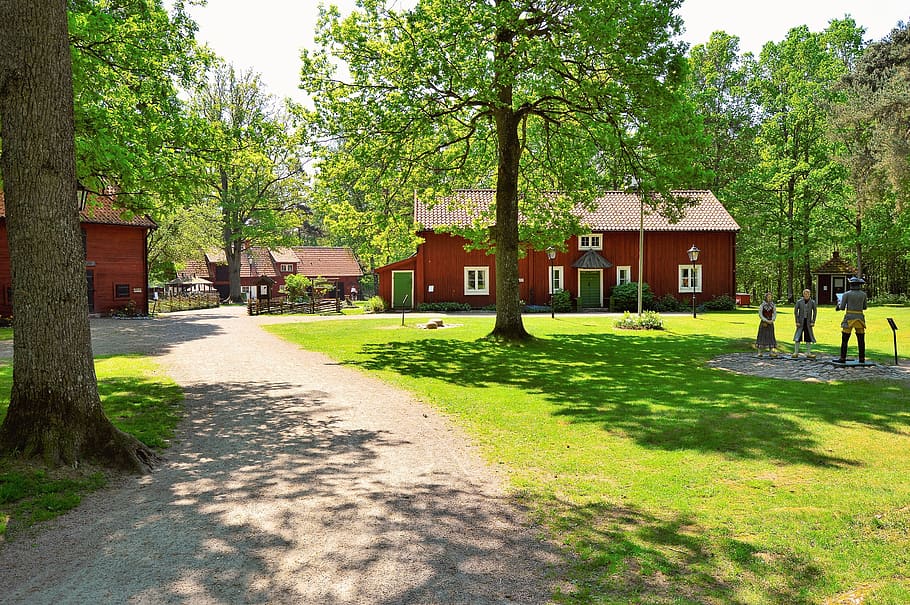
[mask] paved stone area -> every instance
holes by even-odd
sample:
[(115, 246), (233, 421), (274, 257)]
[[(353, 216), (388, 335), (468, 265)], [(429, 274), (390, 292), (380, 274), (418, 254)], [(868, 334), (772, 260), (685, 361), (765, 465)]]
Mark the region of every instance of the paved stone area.
[(857, 366), (842, 366), (834, 363), (835, 357), (820, 355), (815, 359), (809, 359), (802, 355), (795, 359), (788, 354), (781, 354), (778, 358), (760, 357), (754, 352), (729, 354), (717, 357), (708, 362), (709, 366), (737, 373), (790, 380), (823, 382), (867, 380), (894, 380), (905, 381), (910, 387), (910, 362), (905, 366), (897, 366), (878, 363), (861, 367)]

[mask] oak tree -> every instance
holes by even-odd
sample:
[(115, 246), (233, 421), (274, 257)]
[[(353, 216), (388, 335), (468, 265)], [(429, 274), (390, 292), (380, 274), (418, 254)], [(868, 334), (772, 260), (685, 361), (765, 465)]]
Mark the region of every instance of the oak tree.
[[(359, 0), (359, 9), (343, 20), (335, 9), (323, 9), (317, 38), (322, 50), (303, 53), (302, 87), (312, 95), (324, 132), (353, 144), (364, 140), (396, 159), (390, 166), (421, 165), (433, 180), (416, 184), (429, 197), (462, 187), (488, 184), (495, 187), (495, 218), (485, 233), (495, 254), (496, 322), (491, 337), (517, 341), (528, 337), (521, 318), (518, 265), (520, 251), (519, 214), (526, 218), (542, 207), (552, 217), (563, 217), (575, 201), (593, 198), (597, 190), (629, 173), (659, 191), (676, 187), (693, 118), (677, 89), (686, 68), (681, 45), (676, 39), (681, 23), (676, 13), (680, 0), (631, 1), (599, 0), (548, 2), (537, 0), (419, 0), (411, 10), (393, 10), (380, 0)], [(566, 192), (558, 209), (548, 205), (553, 190)]]
[(85, 458), (95, 458), (109, 464), (135, 470), (148, 470), (156, 456), (133, 437), (117, 430), (104, 415), (98, 393), (88, 320), (84, 259), (75, 194), (76, 184), (72, 64), (65, 2), (61, 0), (1, 0), (0, 5), (0, 120), (2, 124), (2, 167), (14, 302), (13, 382), (7, 415), (0, 429), (0, 450), (40, 457), (49, 465), (74, 464)]

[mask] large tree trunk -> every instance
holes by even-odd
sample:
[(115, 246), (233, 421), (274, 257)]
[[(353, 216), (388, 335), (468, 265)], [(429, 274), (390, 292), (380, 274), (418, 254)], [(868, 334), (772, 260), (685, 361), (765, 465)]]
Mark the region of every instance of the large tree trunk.
[(229, 187), (229, 179), (226, 169), (220, 168), (220, 193), (222, 204), (222, 242), (228, 267), (229, 283), (229, 300), (234, 303), (243, 302), (241, 282), (242, 241), (238, 239), (237, 225), (239, 222), (231, 212), (228, 198), (230, 194)]
[(500, 91), (500, 108), (496, 113), (496, 120), (498, 144), (498, 166), (496, 200), (496, 223), (493, 234), (495, 246), (496, 286), (496, 324), (490, 336), (494, 338), (513, 341), (526, 339), (530, 337), (523, 325), (521, 313), (518, 267), (519, 238), (518, 221), (518, 179), (521, 149), (518, 133), (519, 118), (511, 107), (512, 87), (504, 87)]
[(795, 183), (791, 177), (788, 187), (787, 194), (788, 198), (787, 221), (787, 269), (786, 298), (787, 302), (794, 302), (793, 286), (795, 273), (795, 248), (794, 233)]
[(231, 302), (243, 302), (241, 283), (242, 242), (238, 240), (234, 240), (231, 235), (226, 235), (224, 248), (228, 265), (229, 283), (229, 287), (230, 291), (229, 298)]
[(143, 471), (150, 468), (156, 457), (136, 439), (116, 429), (105, 416), (98, 395), (88, 321), (85, 265), (76, 200), (72, 71), (65, 0), (0, 0), (0, 111), (3, 147), (2, 164), (11, 265), (14, 308), (13, 383), (7, 415), (0, 429), (0, 449), (29, 457), (41, 457), (47, 465), (74, 464), (87, 458), (122, 468)]

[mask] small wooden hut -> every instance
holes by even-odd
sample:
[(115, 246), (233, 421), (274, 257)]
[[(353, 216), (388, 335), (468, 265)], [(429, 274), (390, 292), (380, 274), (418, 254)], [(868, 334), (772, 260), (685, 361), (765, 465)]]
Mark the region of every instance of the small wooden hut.
[(845, 292), (849, 286), (848, 279), (856, 274), (856, 269), (847, 262), (841, 258), (838, 250), (834, 250), (831, 258), (812, 272), (816, 285), (816, 299), (819, 304), (837, 304), (837, 294)]

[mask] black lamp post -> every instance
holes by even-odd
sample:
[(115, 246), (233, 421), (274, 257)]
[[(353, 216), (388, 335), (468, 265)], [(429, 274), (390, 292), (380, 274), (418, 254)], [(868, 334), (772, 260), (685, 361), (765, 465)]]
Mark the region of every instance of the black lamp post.
[(692, 291), (692, 304), (693, 318), (696, 318), (696, 264), (700, 251), (694, 244), (687, 252), (689, 259), (692, 264), (692, 272), (690, 276), (690, 284)]
[(77, 207), (80, 212), (85, 210), (86, 203), (87, 199), (88, 191), (81, 183), (77, 181), (76, 184), (76, 193), (75, 200), (76, 198)]
[(547, 258), (549, 259), (549, 267), (550, 267), (548, 280), (549, 280), (551, 314), (551, 318), (555, 318), (554, 295), (555, 294), (554, 287), (553, 263), (556, 256), (556, 252), (555, 247), (551, 246), (546, 249)]

